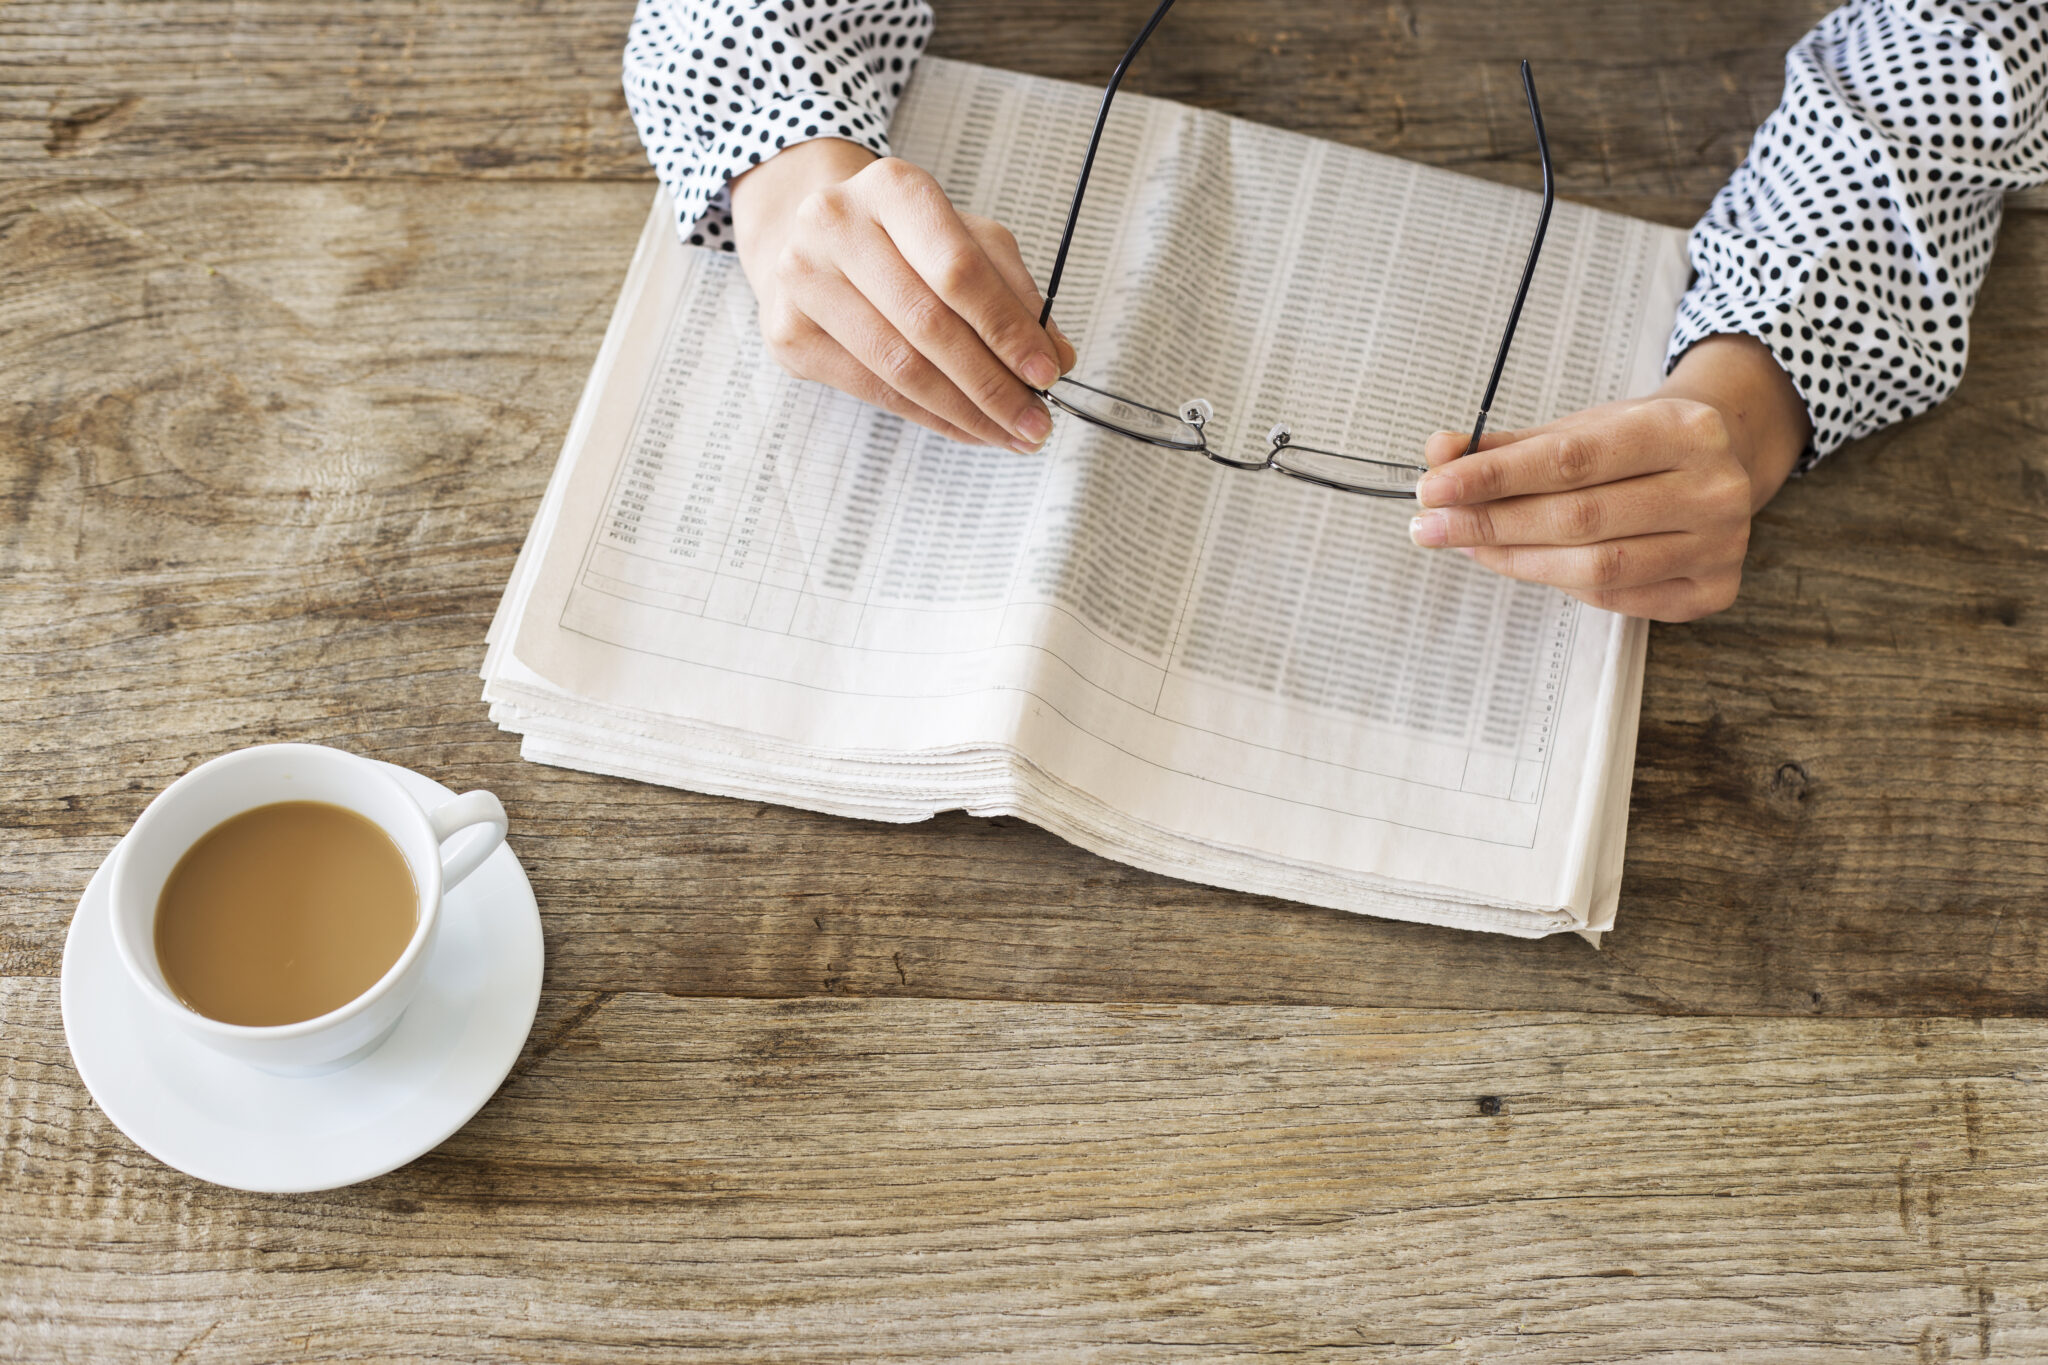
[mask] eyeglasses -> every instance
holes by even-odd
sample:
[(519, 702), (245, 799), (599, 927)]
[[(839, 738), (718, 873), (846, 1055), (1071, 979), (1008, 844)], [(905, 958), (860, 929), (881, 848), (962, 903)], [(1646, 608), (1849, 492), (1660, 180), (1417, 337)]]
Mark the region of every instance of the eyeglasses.
[[(1040, 395), (1070, 415), (1124, 436), (1161, 447), (1202, 453), (1217, 463), (1241, 470), (1271, 469), (1334, 490), (1386, 497), (1408, 497), (1427, 471), (1424, 466), (1296, 445), (1287, 423), (1275, 424), (1266, 435), (1270, 448), (1264, 456), (1231, 457), (1209, 446), (1204, 432), (1214, 413), (1207, 399), (1189, 399), (1170, 410), (1120, 396), (1073, 379), (1061, 378)], [(1528, 61), (1523, 60), (1519, 69), (1535, 131), (1542, 172), (1542, 203), (1536, 228), (1465, 455), (1476, 451), (1485, 429), (1554, 206), (1554, 182), (1550, 153)], [(1042, 328), (1050, 317), (1110, 107), (1124, 74), (1175, 0), (1163, 0), (1119, 62), (1105, 90), (1048, 284), (1039, 323)]]

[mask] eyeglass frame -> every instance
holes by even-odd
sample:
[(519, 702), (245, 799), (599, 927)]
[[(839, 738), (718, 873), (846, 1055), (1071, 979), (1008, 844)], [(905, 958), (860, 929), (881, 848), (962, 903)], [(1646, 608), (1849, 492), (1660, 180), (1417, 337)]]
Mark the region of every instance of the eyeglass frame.
[[(1188, 400), (1173, 413), (1064, 377), (1055, 384), (1067, 384), (1156, 415), (1176, 420), (1194, 431), (1194, 440), (1181, 443), (1114, 425), (1064, 401), (1051, 389), (1034, 391), (1069, 414), (1115, 433), (1160, 447), (1199, 452), (1218, 463), (1242, 470), (1276, 469), (1286, 475), (1338, 491), (1389, 497), (1410, 496), (1405, 490), (1350, 486), (1278, 463), (1289, 449), (1414, 473), (1414, 483), (1428, 470), (1421, 466), (1293, 445), (1291, 430), (1282, 422), (1268, 431), (1269, 451), (1263, 460), (1235, 459), (1209, 448), (1203, 431), (1211, 412), (1205, 400)], [(1474, 454), (1482, 440), (1547, 230), (1555, 201), (1554, 174), (1545, 128), (1528, 60), (1520, 61), (1520, 74), (1537, 139), (1542, 181), (1541, 207), (1536, 228), (1465, 454)], [(1129, 67), (1175, 1), (1162, 0), (1115, 68), (1104, 93), (1049, 278), (1038, 325), (1042, 328), (1049, 322), (1112, 101)]]

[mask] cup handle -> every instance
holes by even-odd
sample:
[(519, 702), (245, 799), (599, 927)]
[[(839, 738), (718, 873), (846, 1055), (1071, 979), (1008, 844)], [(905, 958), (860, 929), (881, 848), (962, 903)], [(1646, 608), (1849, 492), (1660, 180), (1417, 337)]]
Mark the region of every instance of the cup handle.
[(444, 893), (464, 880), (503, 843), (507, 832), (507, 817), (499, 800), (490, 792), (477, 790), (465, 793), (444, 803), (428, 813), (428, 820), (438, 841), (443, 843), (460, 831), (475, 826), (487, 826), (481, 835), (467, 839), (449, 856), (444, 856), (442, 889)]

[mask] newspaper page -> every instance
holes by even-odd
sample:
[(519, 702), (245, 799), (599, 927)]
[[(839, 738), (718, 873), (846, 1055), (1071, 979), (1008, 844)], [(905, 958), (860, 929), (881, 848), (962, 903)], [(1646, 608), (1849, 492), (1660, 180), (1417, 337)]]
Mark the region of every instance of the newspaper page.
[[(956, 445), (821, 386), (790, 380), (764, 356), (749, 290), (732, 257), (680, 247), (657, 204), (551, 491), (495, 627), (486, 696), (536, 759), (858, 815), (909, 820), (952, 808), (1021, 815), (1108, 855), (1185, 877), (1344, 908), (1524, 933), (1602, 926), (1618, 864), (1644, 635), (1635, 624), (1408, 543), (1409, 503), (1340, 493), (1131, 441), (1067, 418), (1036, 456)], [(1413, 461), (1430, 431), (1469, 426), (1537, 216), (1536, 195), (1170, 103), (1126, 94), (1111, 113), (1056, 310), (1080, 354), (1074, 377), (1164, 408), (1198, 395), (1214, 406), (1209, 439), (1227, 452), (1262, 451), (1276, 421), (1306, 444)], [(1654, 386), (1686, 268), (1681, 232), (1559, 203), (1491, 421), (1506, 430)], [(957, 204), (1010, 226), (1034, 269), (1050, 263), (1099, 91), (929, 58), (908, 88), (891, 133), (896, 152), (933, 170)]]

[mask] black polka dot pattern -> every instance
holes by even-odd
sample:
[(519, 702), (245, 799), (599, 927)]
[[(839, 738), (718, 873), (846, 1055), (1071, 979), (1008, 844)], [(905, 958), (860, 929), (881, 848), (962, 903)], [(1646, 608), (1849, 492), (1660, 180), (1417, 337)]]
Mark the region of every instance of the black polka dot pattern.
[(1801, 471), (1845, 442), (1931, 407), (1955, 389), (1966, 360), (1969, 318), (1992, 252), (2005, 191), (2048, 181), (2048, 43), (2041, 4), (1932, 4), (1907, 0), (1860, 0), (1832, 12), (1788, 54), (1783, 100), (1759, 130), (1744, 161), (1692, 233), (1689, 252), (1698, 275), (1681, 306), (1666, 365), (1697, 341), (1718, 333), (1753, 334), (1772, 349), (1806, 401), (1815, 432)]
[(627, 102), (651, 161), (675, 202), (679, 232), (688, 243), (731, 251), (734, 247), (726, 183), (787, 146), (818, 137), (839, 137), (888, 156), (887, 127), (912, 66), (928, 39), (933, 18), (925, 0), (639, 0), (625, 51), (623, 79)]

